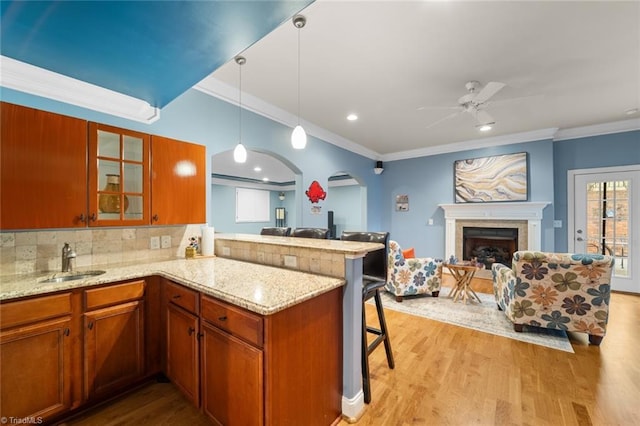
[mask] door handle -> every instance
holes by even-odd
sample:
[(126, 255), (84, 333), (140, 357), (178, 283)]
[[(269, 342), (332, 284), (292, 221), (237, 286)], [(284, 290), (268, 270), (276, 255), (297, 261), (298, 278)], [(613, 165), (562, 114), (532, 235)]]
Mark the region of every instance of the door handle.
[(576, 232), (579, 234), (582, 234), (583, 231), (580, 229), (579, 228)]
[(581, 237), (579, 237), (578, 236), (577, 241), (581, 241), (580, 242), (585, 240)]

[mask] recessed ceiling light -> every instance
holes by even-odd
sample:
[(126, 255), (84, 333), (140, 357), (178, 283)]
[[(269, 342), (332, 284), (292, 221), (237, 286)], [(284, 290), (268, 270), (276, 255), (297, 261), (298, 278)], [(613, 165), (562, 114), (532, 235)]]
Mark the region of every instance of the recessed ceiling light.
[(629, 109), (624, 112), (628, 115), (632, 115), (638, 113), (638, 108), (631, 108), (633, 109)]
[(352, 121), (354, 121), (358, 119), (358, 116), (357, 115), (352, 113), (347, 116), (347, 120)]
[(486, 132), (492, 129), (492, 126), (489, 124), (483, 124), (485, 125), (481, 125), (478, 127), (481, 132)]
[(261, 167), (259, 166), (255, 166), (253, 170), (256, 172), (258, 172), (262, 171)]
[(263, 176), (262, 181), (267, 182), (269, 181), (269, 178), (268, 177), (264, 177)]

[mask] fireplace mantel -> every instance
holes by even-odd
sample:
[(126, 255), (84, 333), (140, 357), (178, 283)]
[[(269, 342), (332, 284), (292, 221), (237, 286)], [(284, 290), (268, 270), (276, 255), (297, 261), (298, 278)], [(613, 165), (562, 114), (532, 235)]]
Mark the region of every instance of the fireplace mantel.
[(456, 220), (506, 220), (527, 221), (528, 235), (527, 246), (527, 250), (541, 250), (541, 239), (542, 235), (541, 224), (544, 208), (551, 203), (542, 201), (543, 202), (515, 202), (493, 203), (474, 203), (442, 204), (438, 205), (444, 210), (446, 223), (445, 228), (445, 254), (447, 257), (452, 254), (456, 254)]

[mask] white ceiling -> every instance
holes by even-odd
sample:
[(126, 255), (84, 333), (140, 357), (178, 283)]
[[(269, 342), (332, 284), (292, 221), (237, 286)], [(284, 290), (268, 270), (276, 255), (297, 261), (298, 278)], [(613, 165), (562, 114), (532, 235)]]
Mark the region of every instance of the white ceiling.
[[(640, 108), (640, 1), (586, 1), (348, 1), (318, 0), (302, 12), (309, 22), (301, 31), (300, 115), (309, 133), (373, 158), (388, 160), (418, 156), (468, 146), (470, 141), (491, 146), (491, 141), (517, 142), (527, 135), (552, 137), (566, 130), (610, 123), (625, 128), (640, 128), (640, 114), (625, 115), (627, 110)], [(243, 105), (293, 127), (296, 123), (297, 99), (297, 29), (288, 21), (244, 51), (247, 62), (242, 69)], [(487, 104), (486, 109), (498, 123), (489, 134), (479, 133), (472, 115), (462, 113), (435, 125), (430, 125), (455, 111), (458, 99), (466, 93), (465, 82), (476, 79), (483, 84), (493, 81), (507, 84)], [(238, 94), (238, 65), (232, 60), (199, 84), (199, 88), (235, 102)], [(358, 113), (359, 120), (352, 122), (345, 120), (348, 113)]]

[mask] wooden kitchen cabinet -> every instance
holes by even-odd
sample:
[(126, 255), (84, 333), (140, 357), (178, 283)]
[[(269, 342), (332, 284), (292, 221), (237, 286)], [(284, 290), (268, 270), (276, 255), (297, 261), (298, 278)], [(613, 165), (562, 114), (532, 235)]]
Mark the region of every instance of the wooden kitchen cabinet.
[(143, 378), (145, 374), (145, 338), (144, 315), (144, 279), (98, 288), (85, 290), (84, 337), (84, 386), (86, 399), (96, 399), (110, 395)]
[(86, 209), (87, 149), (87, 121), (39, 110), (2, 102), (0, 106), (1, 126), (0, 149), (0, 230), (19, 229), (67, 228), (85, 227), (87, 219)]
[(0, 415), (3, 419), (12, 417), (17, 418), (31, 417), (45, 421), (70, 409), (72, 404), (72, 362), (74, 358), (73, 350), (71, 297), (70, 293), (39, 297), (20, 301), (4, 303), (0, 306), (1, 329), (0, 334), (0, 408)]
[(88, 198), (90, 226), (125, 226), (146, 225), (150, 223), (149, 211), (151, 194), (150, 189), (150, 136), (147, 134), (91, 122), (89, 126), (89, 155)]
[(202, 409), (216, 424), (225, 425), (264, 425), (263, 359), (263, 351), (203, 321), (202, 328), (201, 350), (202, 356)]
[(199, 297), (198, 293), (183, 287), (164, 280), (167, 304), (166, 311), (166, 338), (167, 354), (166, 375), (196, 407), (200, 407), (200, 401), (199, 332), (198, 301)]
[(151, 139), (152, 155), (151, 168), (151, 201), (152, 205), (151, 220), (154, 225), (206, 223), (206, 150), (204, 146), (153, 135)]

